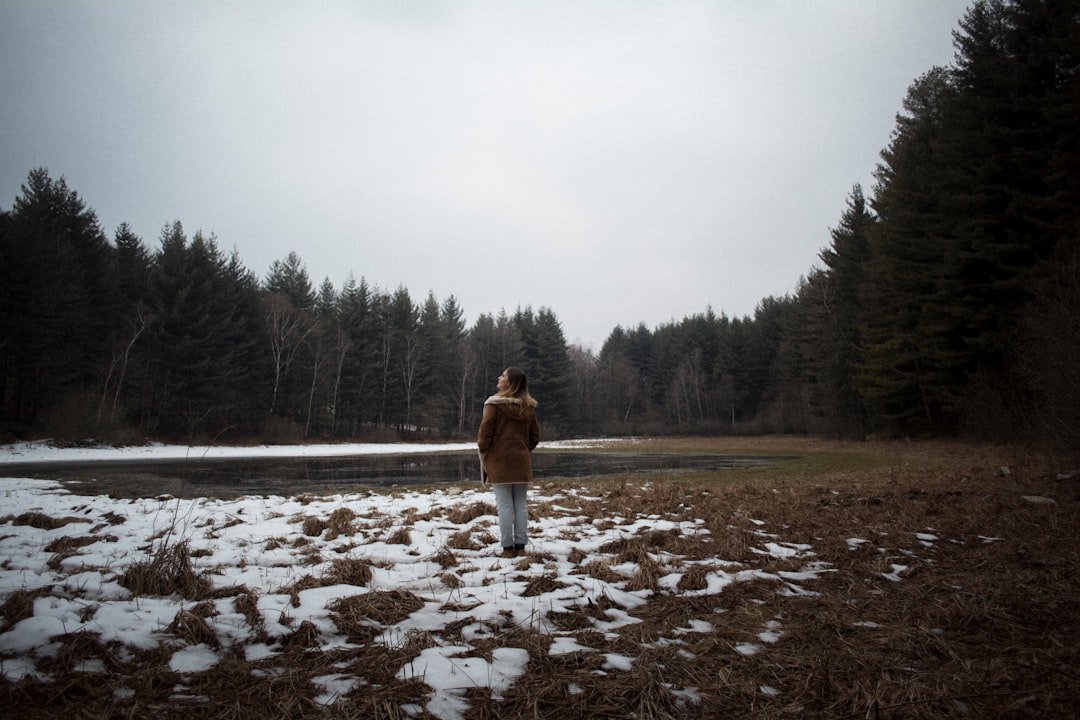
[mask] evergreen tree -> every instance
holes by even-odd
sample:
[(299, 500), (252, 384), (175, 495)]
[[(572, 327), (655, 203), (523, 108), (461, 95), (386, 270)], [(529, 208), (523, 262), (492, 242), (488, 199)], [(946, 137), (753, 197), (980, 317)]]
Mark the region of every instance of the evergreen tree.
[(346, 336), (342, 340), (346, 347), (346, 354), (343, 360), (339, 399), (335, 405), (340, 407), (338, 415), (346, 425), (349, 435), (354, 436), (359, 433), (363, 424), (375, 421), (380, 403), (378, 393), (379, 344), (377, 335), (373, 294), (364, 277), (358, 284), (351, 275), (345, 281), (339, 300), (339, 317)]
[(948, 422), (951, 400), (947, 392), (956, 378), (952, 368), (944, 362), (955, 342), (939, 292), (945, 257), (945, 238), (953, 232), (956, 220), (945, 213), (942, 200), (957, 190), (941, 170), (938, 143), (954, 93), (945, 70), (937, 67), (920, 78), (910, 88), (889, 147), (881, 153), (883, 161), (875, 173), (878, 182), (872, 206), (880, 220), (871, 236), (871, 259), (866, 263), (867, 277), (860, 303), (859, 323), (864, 344), (863, 365), (856, 378), (860, 390), (886, 416), (903, 423), (937, 425)]
[[(140, 392), (146, 388), (148, 367), (145, 361), (146, 353), (141, 352), (147, 331), (157, 319), (150, 308), (148, 298), (152, 259), (146, 248), (127, 223), (122, 223), (115, 232), (114, 238), (117, 275), (117, 292), (121, 303), (120, 312), (124, 323), (113, 343), (111, 360), (104, 384), (98, 418), (113, 421), (120, 420), (121, 403), (130, 387), (137, 393), (128, 404), (136, 409), (145, 406), (146, 396)], [(135, 416), (133, 420), (140, 423), (142, 418)]]
[(616, 326), (609, 335), (602, 346), (598, 359), (599, 371), (597, 394), (602, 410), (602, 421), (605, 428), (612, 428), (612, 432), (626, 431), (633, 432), (632, 421), (642, 415), (642, 381), (639, 368), (630, 358), (630, 339), (626, 331), (620, 326)]
[(329, 278), (324, 278), (314, 302), (313, 309), (316, 316), (322, 319), (336, 319), (339, 305), (339, 300), (337, 292)]
[(862, 364), (862, 339), (858, 320), (860, 294), (866, 282), (866, 265), (870, 257), (870, 238), (876, 219), (868, 208), (861, 187), (857, 185), (852, 190), (838, 226), (830, 231), (832, 244), (818, 253), (827, 270), (819, 277), (812, 275), (807, 287), (816, 291), (807, 294), (813, 296), (799, 299), (815, 304), (819, 312), (824, 314), (820, 322), (805, 321), (802, 328), (805, 334), (807, 330), (816, 329), (816, 339), (808, 336), (807, 340), (815, 348), (817, 381), (821, 386), (817, 395), (817, 403), (823, 416), (831, 421), (829, 431), (844, 435), (860, 437), (869, 430), (871, 421), (865, 401), (856, 389), (854, 378)]
[(416, 333), (419, 323), (419, 310), (412, 301), (407, 289), (402, 285), (391, 295), (380, 292), (374, 302), (376, 329), (379, 345), (381, 398), (378, 425), (392, 425), (402, 430), (411, 425), (412, 404), (420, 369), (420, 364), (423, 360)]
[(530, 392), (539, 400), (543, 398), (544, 407), (542, 417), (544, 422), (562, 431), (568, 430), (575, 425), (574, 404), (571, 399), (573, 375), (566, 342), (561, 325), (552, 311), (542, 307), (535, 315), (531, 308), (519, 309), (513, 319), (522, 337), (524, 354), (524, 369), (529, 379)]
[(683, 398), (688, 417), (699, 423), (714, 420), (714, 399), (711, 385), (712, 371), (718, 351), (717, 319), (710, 307), (705, 313), (687, 317), (681, 323), (678, 340), (679, 356), (676, 384)]
[(795, 295), (795, 302), (788, 317), (780, 347), (781, 361), (781, 389), (785, 405), (792, 408), (792, 431), (803, 433), (820, 431), (819, 425), (837, 419), (835, 404), (830, 402), (828, 370), (830, 350), (834, 349), (835, 338), (829, 333), (833, 328), (828, 318), (827, 308), (833, 295), (828, 273), (815, 268), (807, 277), (799, 279)]
[(866, 351), (859, 385), (884, 414), (907, 425), (949, 430), (957, 428), (964, 414), (983, 414), (979, 408), (966, 409), (979, 376), (1001, 376), (1010, 330), (1039, 277), (1043, 277), (1060, 241), (1059, 217), (1076, 217), (1076, 200), (1065, 200), (1077, 182), (1058, 170), (1076, 156), (1077, 15), (1074, 3), (1058, 0), (983, 1), (973, 4), (956, 34), (957, 64), (951, 72), (937, 68), (911, 87), (890, 148), (883, 152), (874, 207), (880, 220), (872, 233), (862, 327)]
[(179, 220), (164, 229), (151, 280), (151, 306), (158, 320), (150, 330), (156, 373), (156, 428), (167, 433), (183, 432), (189, 436), (197, 432), (218, 431), (252, 421), (254, 402), (265, 399), (253, 377), (258, 377), (268, 364), (258, 362), (257, 345), (261, 331), (257, 284), (235, 256), (227, 261), (218, 251), (215, 240), (197, 233), (189, 244)]
[[(475, 349), (478, 357), (477, 386), (475, 397), (482, 403), (493, 392), (498, 376), (508, 367), (525, 365), (524, 343), (521, 331), (514, 320), (503, 310), (496, 316), (483, 314), (479, 316), (470, 333), (470, 341)], [(479, 422), (479, 413), (475, 419)]]
[(443, 364), (443, 371), (446, 375), (446, 388), (449, 411), (447, 429), (454, 429), (459, 434), (464, 433), (470, 397), (470, 387), (476, 371), (476, 357), (467, 343), (464, 313), (455, 296), (450, 295), (443, 302), (440, 308), (440, 325), (445, 339), (447, 354)]
[(461, 310), (453, 296), (440, 303), (430, 291), (420, 314), (418, 337), (422, 361), (422, 378), (417, 389), (425, 426), (445, 431), (462, 430), (464, 425), (464, 414), (468, 396), (468, 381), (474, 368), (463, 368), (469, 357), (463, 353), (464, 337), (464, 324)]
[(784, 398), (781, 392), (781, 373), (780, 350), (788, 320), (794, 301), (791, 297), (777, 298), (769, 296), (758, 303), (752, 323), (746, 326), (745, 344), (740, 362), (743, 371), (739, 382), (745, 383), (744, 415), (761, 420), (761, 432), (788, 432), (789, 408), (784, 405)]
[(115, 232), (114, 239), (117, 274), (117, 287), (124, 306), (130, 307), (139, 301), (145, 301), (148, 291), (152, 260), (150, 253), (144, 244), (127, 223), (122, 223)]
[(739, 331), (741, 324), (738, 319), (731, 320), (722, 314), (717, 327), (718, 348), (712, 369), (712, 375), (718, 411), (718, 418), (723, 420), (724, 426), (735, 432), (738, 427), (737, 423), (741, 416), (744, 384), (737, 382), (739, 370)]
[(419, 312), (416, 343), (420, 361), (412, 393), (418, 412), (418, 422), (423, 427), (445, 429), (448, 424), (449, 409), (448, 405), (450, 374), (449, 362), (450, 358), (449, 336), (443, 327), (440, 315), (440, 302), (430, 290)]
[[(269, 394), (269, 364), (264, 342), (266, 327), (261, 315), (262, 297), (257, 277), (253, 272), (244, 266), (238, 253), (234, 250), (226, 260), (220, 282), (219, 316), (222, 321), (222, 341), (229, 350), (226, 358), (232, 365), (226, 369), (229, 391), (226, 396), (231, 404), (231, 412), (227, 418), (228, 426), (250, 433), (264, 416), (265, 400)], [(211, 237), (211, 246), (216, 250), (216, 242)]]
[(96, 215), (62, 179), (53, 180), (44, 168), (32, 171), (3, 226), (0, 251), (0, 283), (4, 287), (0, 318), (0, 361), (6, 398), (3, 407), (17, 423), (38, 420), (40, 412), (55, 408), (67, 394), (96, 388), (108, 369), (110, 340), (116, 332), (119, 300), (115, 291), (115, 256), (97, 221)]
[(284, 261), (276, 260), (272, 263), (265, 282), (265, 288), (267, 292), (285, 297), (293, 307), (303, 311), (308, 311), (314, 308), (315, 300), (315, 294), (305, 266), (299, 257), (295, 252), (290, 252)]

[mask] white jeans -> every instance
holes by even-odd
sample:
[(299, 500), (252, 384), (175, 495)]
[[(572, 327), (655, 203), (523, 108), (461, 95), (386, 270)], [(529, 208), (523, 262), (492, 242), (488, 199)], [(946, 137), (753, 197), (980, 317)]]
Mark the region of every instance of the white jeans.
[(516, 545), (523, 546), (527, 543), (527, 531), (528, 513), (526, 500), (528, 483), (505, 483), (492, 485), (498, 513), (501, 544), (503, 548), (512, 548)]

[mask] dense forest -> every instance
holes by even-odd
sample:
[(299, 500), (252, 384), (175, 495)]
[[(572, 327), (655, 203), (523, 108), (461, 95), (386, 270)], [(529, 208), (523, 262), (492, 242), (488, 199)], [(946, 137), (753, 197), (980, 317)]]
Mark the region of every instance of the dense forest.
[(78, 193), (44, 169), (33, 169), (10, 210), (0, 211), (0, 428), (8, 438), (39, 436), (135, 441), (147, 437), (278, 441), (472, 436), (495, 377), (508, 365), (522, 365), (541, 404), (546, 436), (661, 433), (809, 433), (861, 437), (871, 434), (967, 435), (995, 439), (1039, 439), (1075, 454), (1080, 446), (1080, 354), (1080, 186), (1080, 8), (1075, 0), (983, 0), (970, 6), (955, 33), (955, 63), (930, 69), (910, 86), (868, 193), (854, 185), (814, 267), (786, 297), (762, 299), (752, 317), (734, 318), (708, 310), (659, 327), (614, 327), (598, 354), (567, 343), (554, 309), (526, 307), (481, 316), (469, 327), (455, 297), (413, 297), (405, 286), (391, 291), (352, 276), (341, 286), (313, 283), (297, 253), (275, 262), (261, 279), (201, 232), (189, 238), (180, 221), (166, 225), (152, 250), (124, 224), (109, 239)]

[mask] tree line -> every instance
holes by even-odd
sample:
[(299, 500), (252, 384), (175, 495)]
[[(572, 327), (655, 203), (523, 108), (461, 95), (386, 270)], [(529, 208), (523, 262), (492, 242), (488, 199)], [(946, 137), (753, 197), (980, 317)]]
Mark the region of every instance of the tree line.
[(1065, 447), (1080, 446), (1071, 413), (1080, 398), (1077, 356), (1080, 310), (1077, 240), (1080, 233), (1078, 14), (1075, 0), (979, 0), (968, 9), (954, 34), (955, 64), (931, 69), (911, 85), (874, 175), (872, 194), (855, 185), (815, 267), (784, 298), (764, 297), (751, 317), (734, 318), (708, 310), (658, 327), (614, 327), (598, 353), (567, 343), (553, 309), (524, 307), (481, 315), (468, 327), (455, 296), (414, 298), (405, 286), (389, 291), (350, 275), (339, 288), (326, 279), (316, 288), (295, 252), (275, 262), (261, 279), (201, 232), (189, 238), (180, 222), (166, 225), (152, 250), (123, 223), (110, 241), (79, 194), (41, 168), (32, 170), (11, 210), (0, 212), (0, 423), (12, 433), (88, 436), (127, 432), (172, 437), (237, 435), (275, 441), (472, 435), (494, 378), (508, 365), (522, 365), (541, 404), (546, 436), (683, 432), (799, 432), (861, 437), (874, 432), (1042, 437)]

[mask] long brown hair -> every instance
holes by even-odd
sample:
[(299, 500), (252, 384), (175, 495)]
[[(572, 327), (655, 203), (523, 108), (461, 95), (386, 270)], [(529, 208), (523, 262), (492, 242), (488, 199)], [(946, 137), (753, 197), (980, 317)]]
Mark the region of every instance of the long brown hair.
[(495, 396), (504, 397), (515, 398), (521, 401), (524, 407), (536, 406), (537, 402), (529, 395), (527, 377), (522, 369), (515, 367), (508, 367), (505, 371), (507, 376), (508, 386), (505, 390), (500, 390)]

